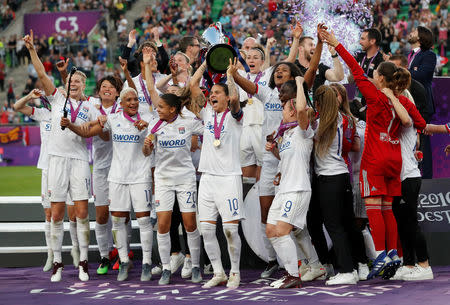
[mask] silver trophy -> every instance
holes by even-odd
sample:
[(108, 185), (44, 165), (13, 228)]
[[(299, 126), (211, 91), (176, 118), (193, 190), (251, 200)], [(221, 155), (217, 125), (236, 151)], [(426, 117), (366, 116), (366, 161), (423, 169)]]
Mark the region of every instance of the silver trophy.
[(230, 59), (234, 60), (237, 56), (236, 52), (233, 47), (229, 43), (229, 38), (222, 33), (222, 27), (220, 22), (217, 22), (206, 29), (202, 35), (202, 38), (207, 45), (208, 49), (206, 56), (206, 60), (208, 69), (216, 73), (225, 73), (228, 67)]

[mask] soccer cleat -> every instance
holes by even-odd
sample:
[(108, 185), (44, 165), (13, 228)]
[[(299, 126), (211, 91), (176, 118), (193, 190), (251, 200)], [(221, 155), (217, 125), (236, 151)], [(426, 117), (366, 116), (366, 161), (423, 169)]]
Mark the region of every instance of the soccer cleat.
[(289, 274), (285, 276), (284, 276), (282, 281), (281, 282), (276, 288), (280, 289), (293, 288), (301, 288), (302, 286), (302, 282), (300, 277), (296, 277)]
[(131, 267), (131, 263), (129, 262), (125, 263), (120, 263), (119, 272), (117, 278), (118, 281), (125, 281), (128, 277), (128, 272)]
[(192, 275), (192, 262), (190, 257), (185, 257), (184, 262), (183, 268), (182, 268), (181, 272), (181, 276), (183, 279), (190, 278)]
[(414, 268), (409, 268), (405, 266), (402, 266), (398, 268), (393, 276), (388, 279), (393, 280), (403, 280), (403, 276), (408, 273), (409, 273), (411, 269), (413, 269)]
[(152, 275), (160, 275), (162, 272), (162, 265), (160, 264), (158, 265), (154, 267), (153, 267), (151, 271)]
[(62, 275), (62, 270), (64, 269), (64, 265), (62, 263), (58, 263), (56, 262), (54, 263), (53, 264), (53, 270), (51, 278), (51, 282), (57, 282), (61, 281)]
[(73, 265), (76, 267), (74, 268), (78, 268), (80, 260), (80, 252), (78, 246), (73, 246), (71, 250), (71, 254), (73, 261)]
[(53, 266), (53, 255), (51, 254), (50, 253), (47, 257), (47, 259), (45, 264), (43, 268), (44, 273), (45, 272), (49, 272), (48, 271), (52, 270)]
[(284, 280), (288, 275), (287, 271), (286, 274), (285, 274), (279, 279), (270, 283), (270, 286), (276, 288), (277, 288), (282, 284)]
[(336, 275), (332, 277), (329, 277), (331, 278), (324, 283), (327, 285), (332, 285), (351, 284), (356, 284), (356, 281), (353, 272), (349, 272), (347, 273), (339, 273)]
[(98, 275), (102, 275), (107, 274), (108, 271), (111, 267), (110, 260), (108, 258), (104, 257), (101, 260), (99, 267), (97, 269), (97, 273)]
[(362, 281), (366, 281), (369, 274), (369, 269), (367, 264), (358, 263), (358, 279)]
[(162, 272), (161, 277), (159, 280), (158, 285), (166, 285), (170, 284), (171, 278), (171, 271), (166, 269), (165, 268)]
[(238, 273), (231, 273), (231, 271), (229, 277), (226, 287), (227, 285), (227, 288), (235, 289), (239, 287), (240, 283), (240, 274)]
[(115, 261), (116, 258), (118, 258), (118, 252), (117, 248), (115, 248), (109, 252), (109, 258), (110, 262)]
[(315, 266), (308, 265), (306, 272), (301, 276), (301, 280), (304, 282), (311, 281), (315, 280), (325, 275), (326, 275), (326, 270), (324, 266), (321, 265), (323, 264), (317, 264), (319, 265)]
[(415, 281), (428, 280), (432, 280), (434, 277), (431, 267), (429, 266), (425, 268), (420, 266), (421, 265), (416, 265), (414, 268), (407, 270), (410, 271), (403, 275), (402, 279), (406, 281)]
[(115, 270), (119, 270), (120, 268), (120, 260), (118, 257), (113, 265), (112, 269)]
[(308, 268), (309, 264), (305, 263), (301, 263), (298, 270), (299, 270), (299, 274), (303, 279), (303, 275), (308, 271)]
[(223, 272), (219, 274), (214, 274), (213, 278), (212, 278), (206, 283), (201, 287), (203, 288), (209, 288), (214, 287), (220, 285), (224, 285), (227, 281), (228, 279), (224, 272)]
[(87, 260), (85, 260), (78, 263), (80, 264), (78, 266), (79, 270), (79, 279), (82, 281), (88, 281), (89, 279), (88, 268), (88, 264)]
[(212, 264), (208, 264), (204, 266), (203, 274), (204, 273), (206, 275), (214, 274), (213, 267), (212, 269)]
[(392, 260), (387, 256), (386, 251), (382, 251), (375, 260), (372, 265), (372, 269), (369, 274), (367, 278), (367, 279), (371, 279), (380, 274), (386, 266), (386, 264), (390, 262)]
[(151, 265), (149, 264), (143, 264), (142, 266), (141, 279), (139, 280), (144, 281), (150, 281), (152, 277), (151, 269)]
[[(120, 265), (121, 265), (120, 259), (117, 254), (117, 259), (112, 268), (114, 270), (118, 270), (120, 269)], [(133, 251), (130, 250), (128, 254), (129, 259), (130, 263), (129, 269), (133, 267), (132, 262), (132, 258), (133, 260), (134, 255)]]
[(172, 255), (171, 256), (170, 262), (171, 274), (175, 274), (178, 270), (184, 263), (185, 256), (181, 253), (176, 254)]
[(279, 266), (277, 261), (275, 260), (271, 261), (269, 261), (265, 269), (261, 274), (260, 277), (264, 279), (269, 278), (272, 274), (278, 270)]
[(191, 279), (193, 283), (200, 283), (202, 280), (201, 269), (198, 267), (193, 267), (192, 270), (192, 275)]

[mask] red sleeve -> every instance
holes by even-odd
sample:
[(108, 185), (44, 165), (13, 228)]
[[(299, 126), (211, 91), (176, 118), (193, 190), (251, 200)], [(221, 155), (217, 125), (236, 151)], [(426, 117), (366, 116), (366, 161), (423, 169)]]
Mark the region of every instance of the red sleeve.
[(419, 130), (423, 130), (426, 126), (426, 122), (420, 114), (415, 105), (407, 98), (403, 96), (400, 96), (399, 99), (400, 103), (404, 106), (407, 111), (409, 115), (412, 119), (414, 127)]
[(335, 49), (339, 54), (345, 62), (351, 71), (353, 75), (356, 84), (358, 88), (365, 98), (367, 103), (370, 104), (378, 100), (378, 89), (368, 79), (363, 70), (351, 54), (344, 48), (342, 44), (339, 44)]

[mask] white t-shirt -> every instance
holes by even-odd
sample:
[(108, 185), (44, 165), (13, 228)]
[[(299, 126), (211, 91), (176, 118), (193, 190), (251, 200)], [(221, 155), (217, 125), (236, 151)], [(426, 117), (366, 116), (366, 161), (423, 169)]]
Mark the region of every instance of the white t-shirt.
[(279, 99), (279, 93), (277, 88), (272, 89), (269, 87), (262, 86), (258, 86), (257, 92), (254, 96), (260, 100), (263, 104), (264, 108), (264, 119), (262, 128), (264, 144), (267, 135), (271, 135), (274, 131), (277, 131), (279, 127), (282, 120), (282, 105)]
[[(242, 130), (242, 122), (235, 119), (231, 116), (231, 111), (227, 113), (221, 130), (220, 141), (220, 146), (216, 147), (213, 144), (215, 139), (214, 134), (214, 119), (215, 113), (211, 105), (209, 103), (201, 110), (200, 115), (204, 122), (203, 143), (199, 167), (198, 171), (214, 175), (240, 175), (242, 174), (240, 162), (240, 138)], [(219, 125), (224, 112), (217, 114), (217, 125)]]
[[(353, 184), (359, 185), (359, 177), (361, 161), (362, 154), (364, 146), (364, 138), (366, 125), (366, 121), (360, 120), (356, 123), (356, 132), (360, 139), (360, 151), (358, 152), (349, 151), (349, 157), (351, 161), (352, 167)], [(356, 138), (356, 133), (355, 136)]]
[[(85, 138), (79, 136), (67, 128), (63, 131), (60, 125), (61, 117), (63, 117), (65, 98), (56, 88), (55, 91), (52, 95), (53, 98), (49, 99), (52, 106), (52, 120), (51, 135), (49, 141), (49, 145), (48, 149), (49, 155), (56, 155), (56, 156), (72, 158), (87, 161), (89, 161), (89, 157)], [(76, 125), (81, 125), (85, 123), (96, 119), (96, 115), (97, 109), (90, 103), (86, 101), (83, 101), (74, 123)], [(76, 101), (71, 98), (66, 107), (68, 114), (67, 118), (71, 119), (71, 112), (69, 102), (71, 102), (75, 111), (78, 107), (81, 101)]]
[(33, 110), (30, 118), (40, 123), (40, 134), (41, 140), (40, 153), (37, 165), (37, 168), (42, 169), (48, 169), (48, 143), (52, 128), (51, 119), (51, 115), (52, 117), (51, 111), (45, 108), (37, 108), (33, 107)]
[[(197, 119), (187, 118), (179, 116), (175, 121), (169, 124), (163, 122), (158, 130), (155, 134), (155, 159), (156, 166), (154, 176), (156, 185), (168, 185), (191, 184), (196, 182), (196, 174), (191, 155), (191, 141), (192, 135), (198, 135), (202, 134), (204, 128), (202, 122)], [(149, 126), (148, 135), (153, 127), (159, 120), (155, 119)]]
[(288, 130), (284, 133), (281, 145), (279, 145), (280, 158), (280, 162), (279, 166), (281, 175), (279, 190), (280, 193), (303, 191), (311, 191), (310, 175), (309, 171), (311, 154), (313, 147), (313, 141), (314, 133), (310, 126), (308, 126), (307, 130), (303, 130), (298, 126), (297, 126)]
[[(341, 114), (339, 112), (338, 116), (337, 127), (337, 131), (336, 135), (325, 156), (320, 158), (316, 151), (315, 156), (315, 172), (317, 175), (332, 176), (341, 174), (345, 173), (349, 173), (347, 165), (342, 155), (343, 133), (343, 119)], [(320, 120), (318, 120), (316, 126), (313, 126), (316, 136), (319, 129)]]
[[(124, 117), (123, 112), (108, 115), (108, 119), (104, 126), (104, 130), (110, 130), (113, 150), (112, 161), (108, 177), (108, 181), (120, 184), (128, 184), (147, 183), (151, 182), (151, 159), (144, 156), (142, 150), (147, 133), (147, 129), (140, 131), (128, 120)], [(148, 117), (142, 117), (143, 120), (150, 121)], [(137, 120), (137, 115), (131, 119)]]
[(417, 131), (414, 126), (406, 127), (402, 126), (401, 131), (399, 137), (401, 147), (402, 163), (401, 175), (400, 176), (402, 182), (407, 178), (414, 178), (421, 177), (421, 173), (418, 167), (418, 162), (415, 157), (414, 152), (416, 151), (417, 137)]

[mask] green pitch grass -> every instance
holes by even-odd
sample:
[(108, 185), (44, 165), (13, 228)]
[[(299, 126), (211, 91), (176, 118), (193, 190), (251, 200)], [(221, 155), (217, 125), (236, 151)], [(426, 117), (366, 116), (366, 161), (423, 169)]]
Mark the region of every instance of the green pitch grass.
[(41, 196), (41, 170), (36, 168), (35, 166), (13, 166), (9, 167), (0, 167), (0, 196)]

